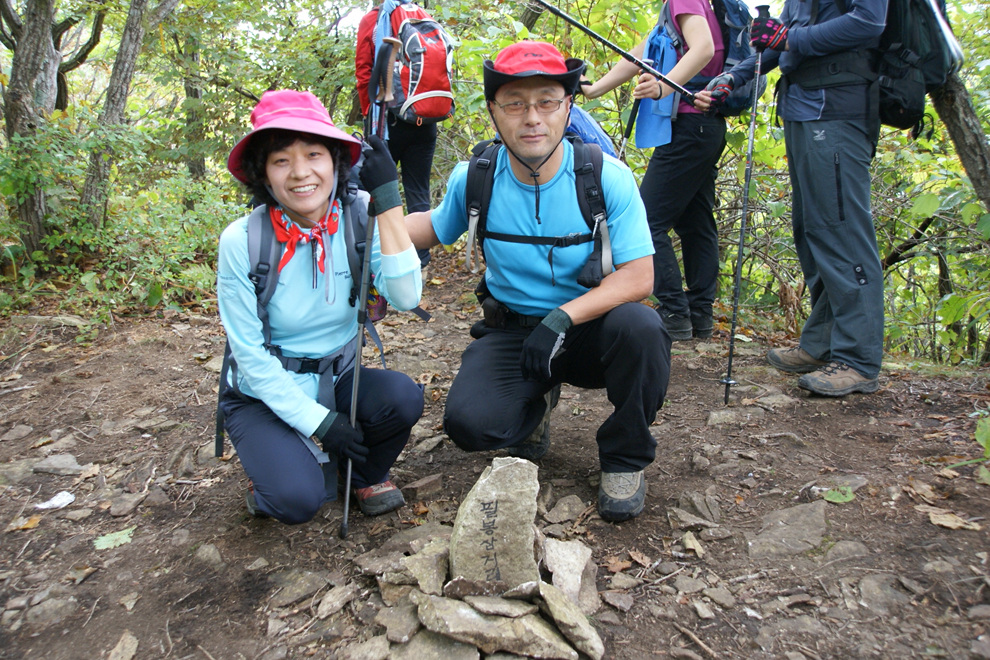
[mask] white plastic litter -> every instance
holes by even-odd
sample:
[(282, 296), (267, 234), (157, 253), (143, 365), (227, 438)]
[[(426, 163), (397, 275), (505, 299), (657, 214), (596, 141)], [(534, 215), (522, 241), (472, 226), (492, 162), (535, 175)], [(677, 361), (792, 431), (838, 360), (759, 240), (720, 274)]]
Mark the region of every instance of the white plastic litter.
[(47, 501), (39, 504), (34, 505), (36, 509), (60, 509), (67, 506), (75, 501), (75, 496), (71, 493), (67, 491), (61, 491)]

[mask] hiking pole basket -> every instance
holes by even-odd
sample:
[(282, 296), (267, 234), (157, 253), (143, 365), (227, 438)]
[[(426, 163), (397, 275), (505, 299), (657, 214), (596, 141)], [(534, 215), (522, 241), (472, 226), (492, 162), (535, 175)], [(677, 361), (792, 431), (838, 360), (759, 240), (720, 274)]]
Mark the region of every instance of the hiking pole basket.
[(581, 30), (592, 38), (621, 56), (625, 59), (651, 74), (680, 94), (688, 103), (693, 104), (694, 100), (694, 94), (681, 85), (669, 79), (662, 73), (645, 62), (619, 47), (570, 16), (543, 0), (532, 0), (555, 15)]
[[(726, 376), (720, 382), (725, 385), (724, 404), (728, 405), (731, 385), (738, 384), (732, 378), (732, 367), (734, 352), (735, 337), (737, 326), (742, 267), (748, 211), (749, 192), (751, 183), (754, 146), (754, 139), (757, 116), (757, 104), (760, 93), (759, 84), (754, 84), (753, 89), (753, 95), (751, 115), (748, 130), (748, 138), (745, 167), (741, 220), (737, 251), (734, 281), (732, 319), (731, 319), (729, 349)], [(762, 56), (762, 50), (757, 50), (755, 66), (755, 77), (760, 75)], [(759, 18), (769, 18), (769, 5), (759, 5), (757, 9)]]
[[(367, 319), (367, 307), (371, 276), (371, 257), (376, 217), (369, 215), (367, 225), (357, 312), (357, 331), (355, 337), (355, 362), (352, 385), (349, 419), (352, 428), (357, 428), (356, 412), (358, 401), (362, 348), (365, 324)], [(385, 38), (378, 55), (384, 55), (386, 64), (380, 72), (379, 87), (375, 102), (379, 107), (379, 114), (376, 129), (376, 135), (384, 140), (385, 121), (384, 117), (388, 104), (393, 98), (392, 88), (394, 68), (392, 64), (398, 51), (396, 49), (401, 47), (401, 42), (393, 38)], [(344, 507), (339, 535), (342, 540), (347, 537), (353, 461), (348, 457), (346, 466), (344, 496)], [(380, 85), (382, 77), (384, 81), (384, 86)]]

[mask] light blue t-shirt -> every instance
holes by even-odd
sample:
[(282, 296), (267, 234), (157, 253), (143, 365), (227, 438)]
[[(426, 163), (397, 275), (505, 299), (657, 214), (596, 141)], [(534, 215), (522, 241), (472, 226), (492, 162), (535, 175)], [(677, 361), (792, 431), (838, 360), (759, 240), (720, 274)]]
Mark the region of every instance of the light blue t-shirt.
[[(514, 311), (522, 315), (543, 316), (553, 309), (582, 295), (589, 290), (575, 281), (594, 248), (591, 242), (565, 247), (552, 247), (552, 270), (550, 260), (551, 246), (506, 242), (487, 236), (484, 243), (487, 268), (485, 275), (488, 287), (493, 296)], [(496, 162), (493, 188), (486, 224), (487, 231), (520, 235), (556, 237), (590, 232), (578, 205), (573, 166), (573, 147), (565, 140), (562, 165), (552, 179), (540, 185), (540, 223), (535, 218), (535, 186), (519, 181), (512, 172), (506, 150), (500, 148)], [(653, 254), (654, 250), (645, 210), (634, 178), (628, 168), (615, 158), (605, 155), (603, 159), (602, 186), (604, 190), (613, 262), (617, 265)], [(432, 213), (433, 230), (444, 245), (453, 244), (468, 228), (465, 194), (468, 162), (461, 162), (456, 166), (450, 178), (446, 195), (441, 203)]]
[[(254, 286), (248, 278), (250, 267), (247, 243), (247, 216), (230, 224), (220, 236), (217, 281), (219, 311), (237, 367), (238, 386), (244, 394), (261, 400), (286, 423), (307, 436), (311, 435), (330, 411), (317, 402), (319, 375), (289, 372), (264, 348), (262, 323), (257, 314), (257, 298)], [(342, 226), (330, 239), (324, 274), (316, 270), (316, 287), (313, 280), (314, 268), (311, 244), (298, 244), (294, 255), (280, 272), (277, 287), (268, 305), (272, 343), (281, 347), (284, 356), (318, 358), (334, 353), (355, 339), (358, 328), (356, 307), (349, 305), (352, 281)], [(370, 261), (376, 287), (396, 309), (408, 310), (419, 304), (422, 282), (418, 255), (413, 247), (395, 255), (381, 255), (377, 227)]]

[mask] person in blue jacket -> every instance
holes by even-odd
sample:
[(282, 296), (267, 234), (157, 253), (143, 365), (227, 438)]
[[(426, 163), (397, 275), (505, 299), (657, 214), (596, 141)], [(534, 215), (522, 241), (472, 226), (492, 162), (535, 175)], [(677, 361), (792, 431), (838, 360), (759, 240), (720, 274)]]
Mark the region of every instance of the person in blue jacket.
[[(844, 13), (834, 0), (786, 0), (780, 18), (755, 19), (751, 33), (753, 45), (762, 51), (762, 73), (780, 67), (781, 81), (777, 113), (783, 119), (787, 159), (792, 190), (792, 223), (795, 246), (810, 296), (811, 310), (797, 347), (771, 349), (766, 358), (777, 370), (802, 374), (797, 385), (822, 396), (877, 392), (883, 349), (883, 278), (870, 205), (871, 179), (869, 169), (879, 136), (878, 87), (869, 49), (876, 47), (885, 26), (887, 0), (846, 0)], [(710, 100), (716, 105), (736, 86), (753, 79), (756, 54), (711, 83)]]
[[(220, 403), (226, 429), (252, 485), (247, 497), (249, 512), (293, 524), (310, 521), (325, 502), (337, 498), (337, 466), (352, 460), (355, 499), (366, 516), (387, 513), (405, 504), (402, 494), (389, 479), (390, 469), (423, 412), (422, 389), (403, 373), (361, 367), (355, 429), (349, 423), (353, 377), (360, 361), (353, 348), (359, 330), (356, 307), (349, 301), (352, 285), (342, 221), (341, 197), (351, 165), (361, 156), (361, 142), (335, 127), (323, 105), (312, 93), (284, 90), (266, 92), (251, 115), (253, 129), (231, 150), (227, 169), (263, 203), (278, 240), (286, 244), (278, 264), (278, 285), (267, 307), (272, 341), (266, 345), (254, 284), (249, 279), (247, 216), (231, 223), (220, 236), (217, 281), (219, 310), (236, 366)], [(383, 141), (372, 136), (359, 177), (371, 196), (368, 212), (378, 217), (371, 258), (376, 287), (394, 307), (407, 311), (419, 303), (422, 287), (419, 261), (404, 224), (395, 166)]]
[[(537, 461), (549, 450), (549, 414), (561, 382), (585, 388), (604, 388), (614, 409), (595, 434), (601, 471), (597, 505), (603, 520), (628, 520), (644, 511), (646, 489), (644, 469), (654, 461), (657, 444), (649, 429), (665, 397), (670, 367), (670, 338), (655, 311), (641, 302), (653, 288), (652, 243), (645, 211), (630, 170), (613, 157), (604, 156), (601, 174), (614, 271), (604, 276), (597, 287), (585, 288), (577, 280), (592, 252), (592, 241), (554, 246), (526, 240), (535, 236), (552, 239), (589, 233), (577, 199), (572, 145), (564, 137), (574, 92), (585, 65), (580, 59), (565, 59), (552, 44), (525, 40), (500, 50), (494, 61), (484, 61), (484, 91), (491, 122), (504, 143), (492, 165), (494, 173), (484, 246), (486, 268), (479, 292), (485, 317), (471, 328), (472, 338), (445, 402), (444, 429), (454, 443), (468, 451), (507, 449), (510, 454)], [(411, 236), (418, 248), (454, 243), (469, 227), (466, 196), (468, 162), (456, 165), (441, 204), (433, 211), (407, 216)]]

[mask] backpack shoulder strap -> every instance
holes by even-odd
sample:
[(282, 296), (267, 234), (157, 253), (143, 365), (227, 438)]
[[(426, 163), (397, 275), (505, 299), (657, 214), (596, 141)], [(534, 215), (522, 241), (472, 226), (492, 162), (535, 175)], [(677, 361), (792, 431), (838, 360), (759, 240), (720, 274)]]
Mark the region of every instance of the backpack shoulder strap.
[(274, 293), (278, 280), (278, 271), (275, 265), (281, 257), (282, 244), (275, 240), (274, 230), (269, 217), (267, 206), (261, 205), (253, 210), (248, 219), (248, 251), (250, 267), (248, 275), (249, 279), (254, 285), (258, 298), (259, 310), (266, 307)]
[[(268, 317), (267, 306), (277, 287), (278, 277), (277, 263), (281, 256), (282, 244), (275, 239), (275, 234), (266, 205), (259, 205), (249, 214), (247, 230), (248, 252), (250, 268), (247, 277), (254, 285), (257, 298), (257, 312), (262, 324), (264, 343), (267, 350), (271, 343), (271, 330)], [(226, 342), (219, 380), (215, 435), (215, 457), (221, 457), (223, 452), (224, 417), (220, 409), (219, 404), (227, 388), (228, 374), (236, 392), (237, 390), (237, 366), (228, 342)]]
[(599, 145), (583, 143), (578, 137), (573, 140), (575, 182), (579, 206), (593, 237), (602, 236), (602, 259), (603, 271), (606, 275), (613, 270), (610, 245), (608, 237), (607, 214), (602, 183), (603, 154)]
[(362, 198), (357, 182), (353, 178), (348, 180), (345, 191), (340, 199), (343, 208), (344, 224), (344, 234), (348, 263), (352, 278), (352, 285), (348, 303), (353, 307), (359, 295), (363, 250), (368, 219), (367, 211), (368, 197), (366, 192)]
[(465, 193), (466, 207), (468, 217), (467, 264), (472, 273), (477, 273), (480, 269), (480, 258), (483, 254), (483, 242), (486, 229), (486, 219), (494, 182), (495, 167), (498, 151), (503, 144), (498, 140), (489, 140), (478, 143), (473, 149), (468, 168)]

